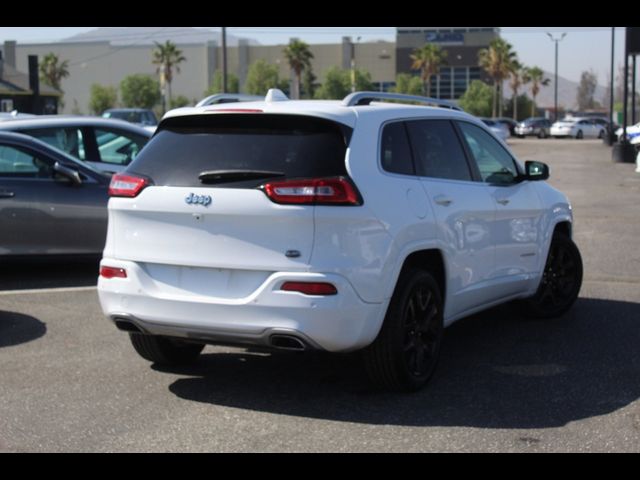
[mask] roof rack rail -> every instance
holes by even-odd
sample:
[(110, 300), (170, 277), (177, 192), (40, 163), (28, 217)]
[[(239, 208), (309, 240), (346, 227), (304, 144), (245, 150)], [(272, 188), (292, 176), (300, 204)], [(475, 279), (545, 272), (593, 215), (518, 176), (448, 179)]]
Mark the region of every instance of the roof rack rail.
[(443, 108), (448, 108), (454, 110), (462, 111), (462, 109), (453, 103), (445, 100), (419, 96), (394, 93), (378, 92), (371, 92), (365, 91), (352, 93), (343, 99), (342, 105), (347, 107), (356, 106), (368, 105), (375, 100), (396, 100), (400, 101), (421, 103), (427, 105), (431, 105)]

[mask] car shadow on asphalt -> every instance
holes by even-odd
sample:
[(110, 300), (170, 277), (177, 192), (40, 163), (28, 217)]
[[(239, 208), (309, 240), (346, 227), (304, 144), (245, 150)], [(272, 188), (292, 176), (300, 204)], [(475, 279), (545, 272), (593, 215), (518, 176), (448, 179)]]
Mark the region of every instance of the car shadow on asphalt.
[(291, 416), (378, 425), (429, 426), (458, 426), (488, 428), (546, 428), (562, 426), (572, 421), (607, 414), (625, 406), (640, 398), (640, 304), (606, 300), (581, 298), (572, 310), (562, 318), (551, 321), (524, 320), (507, 307), (500, 307), (458, 322), (446, 331), (441, 360), (436, 374), (427, 388), (417, 394), (393, 394), (372, 391), (363, 379), (358, 355), (296, 354), (270, 354), (239, 350), (235, 353), (205, 353), (197, 365), (187, 368), (164, 370), (154, 365), (154, 369), (186, 376), (169, 385), (170, 391), (182, 399), (209, 404)]
[(1, 260), (0, 265), (0, 291), (52, 288), (60, 288), (94, 286), (97, 284), (99, 269), (99, 259), (94, 258), (68, 258)]
[(15, 346), (32, 341), (44, 336), (47, 331), (46, 324), (31, 316), (18, 313), (0, 310), (0, 348)]

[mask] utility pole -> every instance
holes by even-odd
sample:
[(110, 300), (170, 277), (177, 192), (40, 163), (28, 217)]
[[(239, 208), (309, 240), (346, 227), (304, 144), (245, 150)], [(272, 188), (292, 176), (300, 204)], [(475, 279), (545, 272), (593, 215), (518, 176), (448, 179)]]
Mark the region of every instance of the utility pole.
[[(614, 70), (615, 48), (615, 27), (612, 27), (611, 38), (611, 62), (610, 93), (610, 125), (608, 134), (611, 136), (613, 132), (614, 118)], [(611, 139), (609, 139), (609, 144), (611, 144)]]
[(227, 78), (227, 52), (226, 31), (226, 27), (222, 27), (222, 83), (223, 93), (227, 93), (228, 89)]
[(567, 34), (566, 32), (561, 34), (560, 38), (555, 39), (551, 33), (547, 32), (547, 34), (551, 40), (555, 43), (555, 68), (554, 91), (554, 122), (558, 120), (558, 62), (559, 42), (565, 38)]
[[(351, 59), (350, 63), (351, 73), (351, 91), (352, 93), (356, 91), (356, 74), (355, 51), (355, 43), (351, 42)], [(361, 37), (360, 36), (356, 38), (356, 43), (360, 41)]]

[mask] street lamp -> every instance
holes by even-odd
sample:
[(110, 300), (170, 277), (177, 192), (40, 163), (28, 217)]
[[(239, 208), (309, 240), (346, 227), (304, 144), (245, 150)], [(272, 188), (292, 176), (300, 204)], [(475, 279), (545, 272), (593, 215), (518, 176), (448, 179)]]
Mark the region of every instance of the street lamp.
[(554, 38), (552, 34), (548, 32), (546, 32), (549, 37), (555, 44), (555, 68), (554, 91), (554, 121), (557, 121), (558, 117), (558, 46), (559, 42), (565, 38), (567, 34), (566, 32), (561, 34), (560, 38)]

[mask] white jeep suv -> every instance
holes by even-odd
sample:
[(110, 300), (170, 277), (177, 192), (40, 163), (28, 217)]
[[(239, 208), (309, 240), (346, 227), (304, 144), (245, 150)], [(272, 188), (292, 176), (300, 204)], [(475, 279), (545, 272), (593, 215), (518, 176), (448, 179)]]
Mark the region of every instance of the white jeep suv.
[(270, 91), (265, 101), (174, 110), (166, 115), (153, 138), (124, 173), (114, 176), (110, 188), (108, 236), (100, 271), (98, 289), (103, 312), (122, 330), (127, 331), (138, 354), (151, 361), (168, 364), (194, 361), (206, 344), (247, 345), (289, 350), (362, 351), (366, 370), (373, 382), (385, 389), (412, 391), (424, 386), (435, 369), (444, 328), (461, 318), (504, 302), (521, 299), (527, 313), (542, 317), (559, 316), (575, 302), (582, 282), (582, 261), (572, 239), (572, 210), (566, 197), (543, 181), (548, 177), (548, 166), (534, 161), (522, 166), (481, 121), (440, 100), (370, 92), (353, 93), (342, 101), (289, 101), (280, 91)]

